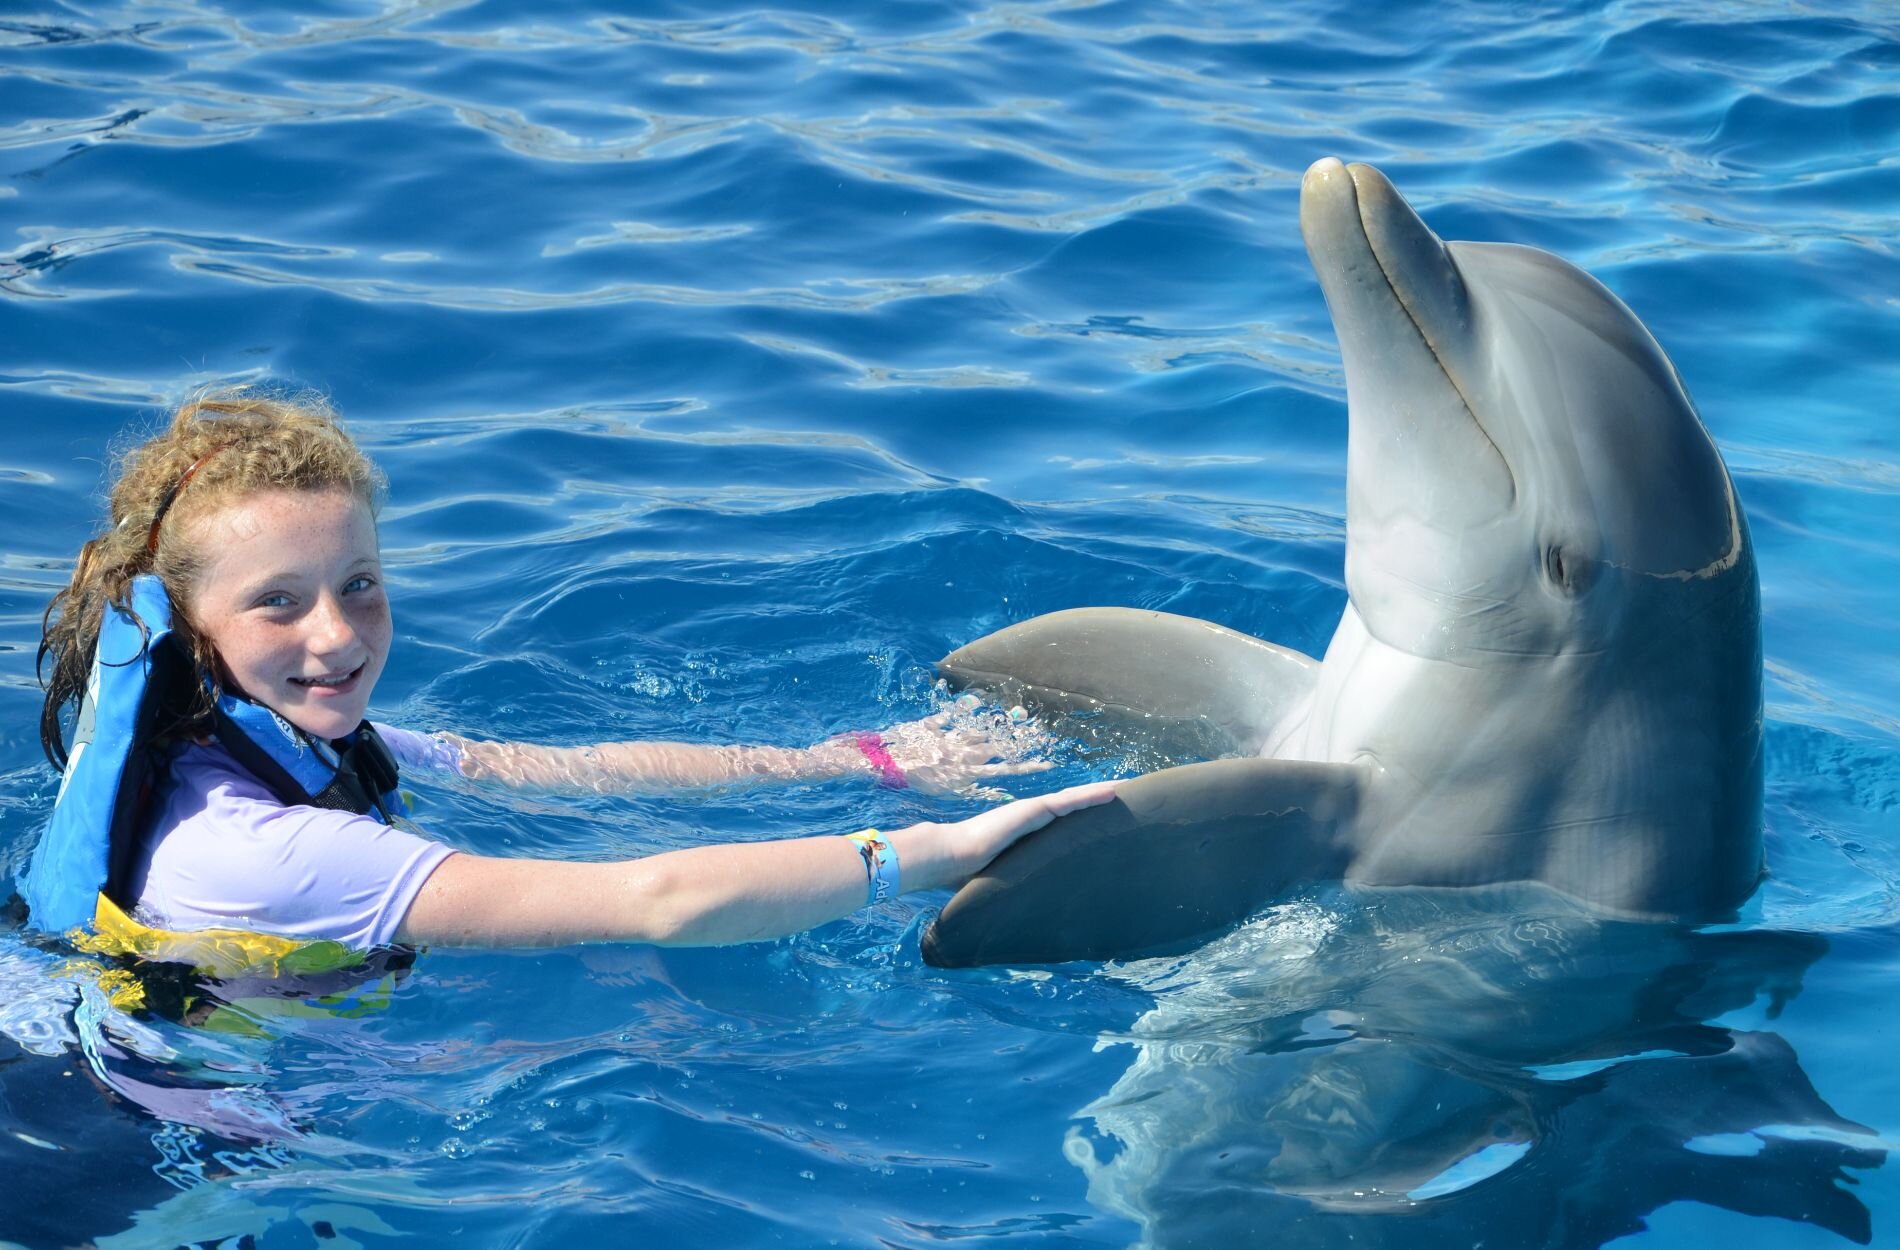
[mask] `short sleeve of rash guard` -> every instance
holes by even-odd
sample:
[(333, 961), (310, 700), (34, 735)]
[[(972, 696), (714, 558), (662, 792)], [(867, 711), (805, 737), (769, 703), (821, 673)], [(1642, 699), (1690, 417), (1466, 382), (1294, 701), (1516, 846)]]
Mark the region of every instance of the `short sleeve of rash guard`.
[(157, 828), (164, 831), (151, 843), (135, 910), (144, 923), (175, 929), (230, 927), (311, 939), (330, 939), (361, 950), (390, 943), (429, 875), (453, 849), (363, 815), (280, 803), (217, 748), (192, 747), (173, 763), (175, 781)]

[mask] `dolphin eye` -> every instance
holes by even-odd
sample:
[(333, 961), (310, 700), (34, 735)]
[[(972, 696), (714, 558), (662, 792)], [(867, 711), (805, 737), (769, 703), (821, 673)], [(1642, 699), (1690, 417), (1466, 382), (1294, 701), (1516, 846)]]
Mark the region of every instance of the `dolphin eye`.
[(1590, 562), (1576, 553), (1567, 553), (1560, 545), (1552, 544), (1544, 550), (1544, 572), (1553, 589), (1567, 595), (1576, 595), (1586, 589), (1592, 580)]

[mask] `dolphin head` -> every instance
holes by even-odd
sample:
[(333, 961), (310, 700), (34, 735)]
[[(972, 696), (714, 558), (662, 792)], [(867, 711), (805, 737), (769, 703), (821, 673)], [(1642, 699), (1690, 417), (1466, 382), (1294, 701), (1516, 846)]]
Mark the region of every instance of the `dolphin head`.
[(1327, 158), (1309, 168), (1302, 186), (1301, 227), (1333, 317), (1344, 363), (1349, 406), (1347, 583), (1353, 605), (1373, 638), (1417, 656), (1479, 665), (1490, 658), (1602, 651), (1621, 630), (1652, 627), (1655, 597), (1691, 581), (1755, 582), (1747, 530), (1723, 462), (1669, 361), (1638, 319), (1600, 283), (1555, 256), (1523, 246), (1441, 242), (1376, 169)]
[(1672, 366), (1636, 316), (1594, 279), (1553, 256), (1522, 246), (1440, 242), (1377, 170), (1323, 159), (1304, 176), (1301, 228), (1333, 316), (1345, 368), (1349, 412), (1346, 579), (1350, 602), (1322, 673), (1325, 719), (1308, 723), (1303, 748), (1328, 759), (1378, 761), (1385, 809), (1353, 870), (1367, 880), (1514, 874), (1635, 915), (1717, 915), (1747, 897), (1761, 876), (1762, 715), (1759, 592), (1746, 524), (1725, 467)]

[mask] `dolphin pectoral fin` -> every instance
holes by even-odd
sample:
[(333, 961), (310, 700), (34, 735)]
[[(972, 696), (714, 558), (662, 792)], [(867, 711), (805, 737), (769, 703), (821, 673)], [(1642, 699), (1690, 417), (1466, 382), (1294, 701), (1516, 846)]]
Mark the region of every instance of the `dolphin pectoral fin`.
[(1188, 757), (1259, 753), (1273, 727), (1310, 695), (1317, 681), (1319, 662), (1303, 654), (1205, 621), (1167, 613), (1127, 608), (1083, 608), (1039, 616), (969, 643), (938, 663), (939, 674), (955, 687), (976, 687), (1024, 706), (1044, 719), (1087, 718), (1058, 728), (1091, 738), (1104, 727)]
[(943, 967), (1121, 958), (1178, 949), (1238, 922), (1265, 903), (1306, 882), (1339, 879), (1351, 859), (1353, 824), (1367, 772), (1354, 765), (1234, 758), (1167, 769), (1123, 783), (1112, 803), (1064, 816), (1011, 847), (962, 887), (924, 934), (922, 947), (926, 962)]

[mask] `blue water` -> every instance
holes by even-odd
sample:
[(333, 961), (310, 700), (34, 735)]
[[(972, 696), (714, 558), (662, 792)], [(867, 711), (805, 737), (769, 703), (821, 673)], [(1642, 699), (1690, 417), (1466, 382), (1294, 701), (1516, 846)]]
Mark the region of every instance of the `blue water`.
[[(1298, 175), (1324, 154), (1379, 164), (1443, 236), (1540, 245), (1592, 270), (1640, 314), (1673, 357), (1738, 480), (1762, 567), (1768, 694), (1767, 885), (1734, 929), (1662, 937), (1522, 918), (1522, 900), (1419, 917), (1415, 900), (1314, 894), (1178, 961), (1027, 975), (924, 968), (917, 935), (942, 898), (917, 895), (792, 940), (716, 951), (426, 952), (380, 1010), (327, 1016), (259, 1014), (251, 1036), (114, 1011), (16, 928), (0, 931), (0, 1243), (69, 1244), (664, 1246), (1184, 1245), (1798, 1247), (1900, 1242), (1900, 1072), (1891, 1061), (1900, 981), (1900, 258), (1900, 36), (1891, 7), (1871, 4), (841, 3), (807, 11), (684, 0), (612, 12), (579, 3), (12, 3), (0, 24), (0, 878), (22, 868), (56, 784), (36, 745), (38, 617), (97, 518), (109, 455), (202, 383), (277, 380), (327, 391), (392, 479), (383, 525), (399, 638), (376, 711), (396, 723), (568, 743), (619, 735), (794, 743), (928, 711), (934, 659), (1000, 624), (1083, 603), (1166, 608), (1319, 652), (1342, 608), (1344, 394), (1330, 323), (1296, 231)], [(693, 799), (531, 797), (422, 786), (423, 824), (479, 852), (609, 858), (698, 843), (953, 816), (972, 804), (836, 785)], [(214, 1092), (223, 1114), (158, 1116), (100, 1082), (100, 1072)], [(1064, 747), (1050, 784), (1125, 771), (1141, 761)]]

